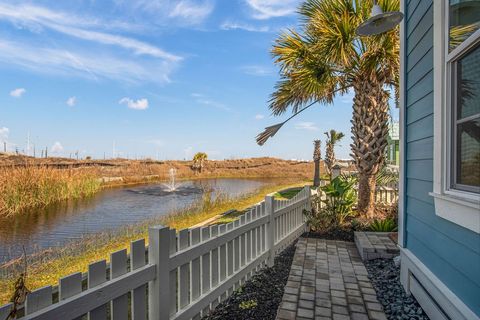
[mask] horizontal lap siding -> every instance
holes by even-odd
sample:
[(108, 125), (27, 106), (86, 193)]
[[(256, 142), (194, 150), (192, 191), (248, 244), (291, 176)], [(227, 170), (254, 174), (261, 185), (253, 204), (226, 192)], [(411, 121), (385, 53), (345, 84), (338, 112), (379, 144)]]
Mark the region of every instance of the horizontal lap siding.
[(406, 247), (413, 253), (446, 285), (476, 313), (480, 315), (480, 305), (478, 299), (480, 295), (480, 241), (479, 235), (435, 215), (435, 211), (433, 199), (429, 194), (433, 188), (433, 41), (433, 8), (431, 0), (409, 1), (407, 5), (406, 30), (406, 75), (405, 79), (406, 93), (405, 139), (406, 143)]

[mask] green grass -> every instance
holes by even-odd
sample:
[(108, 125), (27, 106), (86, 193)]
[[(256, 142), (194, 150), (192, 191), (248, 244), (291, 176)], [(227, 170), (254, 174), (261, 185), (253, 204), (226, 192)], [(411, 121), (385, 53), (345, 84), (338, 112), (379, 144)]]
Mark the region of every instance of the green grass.
[[(285, 181), (265, 186), (253, 193), (234, 199), (220, 195), (212, 199), (204, 199), (180, 212), (174, 212), (166, 217), (154, 219), (112, 231), (86, 237), (81, 240), (59, 248), (41, 252), (28, 257), (28, 273), (26, 285), (30, 291), (47, 285), (56, 285), (59, 278), (63, 277), (76, 272), (86, 272), (89, 264), (96, 261), (109, 258), (110, 253), (129, 247), (131, 241), (144, 238), (148, 241), (148, 227), (157, 224), (162, 224), (178, 230), (190, 227), (233, 208), (239, 212), (261, 201), (265, 195), (285, 188), (303, 185), (303, 182), (294, 182)], [(22, 270), (22, 263), (18, 262), (0, 266), (0, 305), (6, 303), (10, 298), (16, 278)]]
[(296, 195), (302, 190), (302, 187), (293, 187), (295, 188), (290, 188), (285, 190), (279, 191), (274, 194), (274, 197), (280, 200), (287, 200), (291, 199)]

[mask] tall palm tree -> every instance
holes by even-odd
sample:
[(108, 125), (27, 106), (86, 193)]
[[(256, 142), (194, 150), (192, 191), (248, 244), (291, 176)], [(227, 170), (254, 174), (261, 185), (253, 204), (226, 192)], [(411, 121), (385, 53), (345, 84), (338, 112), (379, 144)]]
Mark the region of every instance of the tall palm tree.
[[(373, 0), (307, 0), (300, 6), (301, 26), (300, 31), (290, 30), (283, 32), (278, 38), (272, 49), (272, 54), (280, 68), (281, 79), (276, 83), (275, 90), (271, 97), (270, 107), (274, 115), (279, 115), (291, 108), (295, 116), (307, 108), (318, 103), (331, 104), (335, 96), (345, 94), (350, 90), (354, 91), (353, 105), (351, 154), (355, 161), (359, 177), (359, 194), (358, 209), (363, 215), (373, 216), (374, 207), (375, 177), (383, 163), (388, 131), (388, 108), (389, 88), (394, 88), (398, 98), (397, 88), (399, 73), (399, 39), (398, 28), (376, 36), (360, 37), (356, 34), (357, 27), (368, 18), (373, 4)], [(262, 144), (276, 133), (285, 122), (278, 125), (269, 127), (257, 137), (257, 143)], [(399, 0), (380, 0), (376, 1), (384, 11), (399, 11)]]
[(317, 139), (318, 140), (314, 140), (314, 149), (313, 158), (315, 167), (314, 176), (313, 186), (315, 187), (319, 187), (320, 185), (320, 171), (321, 151), (321, 141)]
[(325, 163), (327, 167), (330, 178), (332, 175), (332, 169), (336, 161), (334, 149), (335, 145), (344, 137), (344, 134), (333, 129), (332, 128), (329, 132), (325, 132), (325, 133), (327, 137), (326, 146), (326, 150)]

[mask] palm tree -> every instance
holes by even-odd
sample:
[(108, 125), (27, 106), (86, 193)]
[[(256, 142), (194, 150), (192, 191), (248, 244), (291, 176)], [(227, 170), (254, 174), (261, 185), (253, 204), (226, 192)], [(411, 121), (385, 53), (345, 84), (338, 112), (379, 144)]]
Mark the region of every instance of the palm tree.
[(199, 172), (200, 174), (202, 171), (204, 166), (204, 162), (206, 161), (208, 157), (206, 153), (202, 152), (198, 152), (194, 155), (193, 160), (193, 169)]
[(343, 132), (338, 132), (333, 129), (332, 128), (329, 132), (325, 132), (325, 133), (327, 137), (326, 146), (326, 150), (325, 163), (327, 167), (327, 168), (331, 179), (332, 173), (332, 169), (334, 165), (336, 160), (335, 155), (334, 148), (337, 142), (339, 142), (344, 136)]
[[(351, 155), (354, 159), (359, 175), (359, 192), (358, 209), (360, 213), (369, 216), (373, 215), (374, 205), (375, 177), (383, 163), (388, 131), (388, 89), (394, 88), (398, 98), (399, 56), (399, 39), (398, 28), (382, 34), (368, 37), (359, 37), (356, 33), (357, 26), (368, 18), (373, 4), (371, 0), (307, 0), (298, 10), (301, 17), (301, 31), (289, 30), (282, 33), (278, 38), (272, 49), (275, 63), (279, 65), (281, 78), (275, 86), (276, 91), (272, 94), (269, 106), (274, 115), (279, 115), (291, 108), (294, 114), (291, 118), (312, 105), (319, 103), (330, 104), (337, 95), (342, 95), (353, 89), (354, 94), (353, 105)], [(257, 137), (257, 143), (262, 144), (279, 130), (286, 121), (281, 124), (269, 127)], [(399, 9), (399, 0), (379, 0), (378, 3), (384, 11), (395, 11)]]
[(314, 177), (313, 186), (315, 187), (319, 187), (320, 185), (320, 171), (321, 151), (321, 141), (317, 139), (318, 140), (314, 140), (314, 149), (313, 158), (315, 166)]

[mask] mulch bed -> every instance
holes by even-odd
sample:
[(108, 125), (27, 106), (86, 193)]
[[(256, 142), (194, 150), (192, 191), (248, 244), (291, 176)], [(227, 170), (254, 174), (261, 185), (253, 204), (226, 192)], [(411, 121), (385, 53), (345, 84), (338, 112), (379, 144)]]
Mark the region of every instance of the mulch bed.
[(386, 315), (389, 320), (400, 320), (404, 319), (413, 320), (427, 320), (429, 319), (414, 297), (411, 295), (407, 295), (403, 287), (400, 282), (400, 267), (395, 265), (393, 259), (377, 259), (364, 262), (369, 275), (368, 275), (373, 286), (377, 293), (377, 297), (379, 301), (383, 306)]
[(353, 242), (354, 240), (354, 230), (350, 228), (338, 228), (336, 229), (331, 230), (324, 232), (310, 232), (304, 235), (306, 237), (317, 238), (331, 240), (336, 240)]
[(260, 319), (262, 320), (275, 319), (278, 307), (282, 300), (284, 290), (289, 274), (295, 251), (295, 243), (294, 243), (277, 256), (273, 267), (264, 268), (255, 275), (240, 288), (234, 292), (231, 296), (220, 304), (208, 315), (202, 319), (216, 320), (215, 319), (221, 320)]

